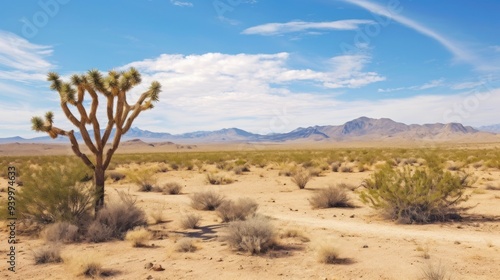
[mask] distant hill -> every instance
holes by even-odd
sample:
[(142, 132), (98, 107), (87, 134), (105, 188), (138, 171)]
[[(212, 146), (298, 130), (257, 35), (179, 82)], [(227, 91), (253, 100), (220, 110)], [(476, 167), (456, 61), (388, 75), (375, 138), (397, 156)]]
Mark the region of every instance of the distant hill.
[[(265, 135), (255, 134), (236, 128), (229, 128), (213, 131), (200, 131), (174, 135), (169, 133), (153, 132), (132, 127), (122, 139), (126, 140), (137, 139), (148, 142), (163, 142), (167, 141), (179, 143), (181, 142), (200, 143), (235, 142), (274, 142), (297, 141), (341, 141), (364, 140), (389, 140), (393, 139), (422, 140), (448, 140), (477, 135), (493, 135), (458, 123), (452, 123), (444, 124), (440, 123), (419, 125), (415, 124), (408, 125), (386, 118), (376, 119), (365, 117), (361, 117), (339, 125), (315, 126), (303, 128), (301, 127), (286, 133), (276, 133)], [(19, 137), (4, 138), (0, 139), (0, 143), (39, 143), (54, 142), (47, 136), (30, 139), (26, 139)], [(67, 138), (59, 137), (58, 141), (62, 143), (67, 142)], [(81, 134), (75, 133), (77, 139), (81, 139)]]
[(493, 124), (495, 125), (482, 126), (478, 128), (476, 128), (480, 131), (495, 133), (496, 133), (500, 134), (500, 124)]

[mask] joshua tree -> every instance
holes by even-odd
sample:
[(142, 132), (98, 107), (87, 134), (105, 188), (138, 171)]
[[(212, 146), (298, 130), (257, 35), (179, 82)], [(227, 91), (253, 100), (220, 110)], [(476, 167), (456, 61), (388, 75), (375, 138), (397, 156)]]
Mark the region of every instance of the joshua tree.
[[(135, 86), (141, 82), (141, 75), (136, 69), (132, 68), (125, 72), (110, 71), (105, 78), (98, 70), (91, 70), (84, 74), (71, 76), (71, 82), (63, 82), (57, 73), (52, 72), (48, 74), (47, 80), (51, 82), (51, 89), (58, 92), (60, 96), (60, 105), (65, 115), (73, 125), (77, 127), (81, 134), (83, 141), (94, 156), (94, 160), (89, 159), (87, 155), (81, 151), (73, 130), (64, 130), (53, 126), (54, 115), (50, 111), (45, 114), (45, 121), (40, 117), (32, 117), (32, 130), (47, 132), (51, 138), (56, 138), (60, 135), (69, 137), (73, 152), (90, 168), (94, 171), (94, 179), (96, 194), (95, 208), (96, 214), (104, 205), (104, 173), (119, 145), (121, 138), (130, 128), (133, 122), (142, 111), (153, 108), (153, 102), (158, 102), (161, 86), (159, 82), (153, 81), (148, 90), (141, 94), (137, 102), (131, 106), (127, 101), (127, 93)], [(107, 123), (106, 127), (102, 132), (97, 115), (99, 103), (98, 94), (104, 96), (106, 103)], [(72, 112), (69, 105), (75, 106), (79, 115), (78, 119)], [(113, 140), (105, 154), (106, 145), (111, 136)], [(84, 97), (88, 93), (92, 102), (85, 103)], [(87, 124), (93, 129), (93, 137), (88, 133)], [(86, 104), (90, 107), (89, 114)], [(114, 129), (114, 136), (111, 135)]]

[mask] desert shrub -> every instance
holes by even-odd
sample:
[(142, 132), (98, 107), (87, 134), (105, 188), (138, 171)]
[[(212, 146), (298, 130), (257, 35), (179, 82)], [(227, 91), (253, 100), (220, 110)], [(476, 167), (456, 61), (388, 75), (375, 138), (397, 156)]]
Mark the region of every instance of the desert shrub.
[(17, 194), (16, 199), (16, 211), (20, 220), (28, 219), (41, 224), (45, 224), (66, 221), (72, 223), (76, 223), (90, 217), (95, 196), (93, 187), (91, 183), (83, 183), (81, 182), (84, 177), (89, 176), (90, 170), (83, 165), (77, 162), (69, 160), (61, 163), (53, 162), (49, 162), (36, 168), (32, 168), (23, 175), (24, 185)]
[(309, 242), (310, 240), (311, 239), (307, 236), (305, 234), (303, 231), (293, 228), (295, 229), (286, 229), (282, 231), (279, 233), (279, 237), (282, 239), (287, 238), (296, 238), (303, 242)]
[(233, 172), (238, 175), (242, 174), (244, 172), (250, 172), (250, 168), (249, 165), (245, 164), (241, 165), (238, 165), (233, 168)]
[(456, 171), (460, 170), (463, 166), (463, 163), (455, 162), (449, 162), (447, 168), (448, 170), (452, 171)]
[(339, 172), (339, 169), (341, 165), (339, 162), (333, 162), (331, 165), (332, 171), (335, 172)]
[(433, 266), (430, 262), (426, 267), (422, 269), (421, 276), (426, 280), (439, 280), (450, 279), (450, 277), (447, 277), (447, 272), (444, 266), (440, 265), (442, 264), (440, 262), (437, 266)]
[(213, 173), (207, 173), (206, 176), (206, 180), (209, 184), (216, 185), (222, 185), (229, 184), (233, 182), (233, 179), (229, 178), (224, 175)]
[(478, 169), (482, 167), (484, 162), (482, 161), (478, 161), (480, 162), (476, 162), (471, 165), (476, 169)]
[(111, 178), (114, 182), (120, 181), (121, 180), (125, 178), (126, 176), (125, 174), (118, 171), (112, 170), (105, 172), (107, 177)]
[[(147, 221), (144, 211), (139, 208), (135, 205), (135, 200), (128, 194), (119, 191), (120, 200), (111, 203), (107, 203), (105, 207), (99, 211), (94, 221), (90, 225), (87, 234), (90, 239), (94, 242), (100, 242), (108, 240), (112, 238), (123, 238), (124, 233), (133, 228), (146, 225)], [(110, 234), (110, 236), (106, 236), (106, 234)], [(96, 237), (101, 236), (101, 239)]]
[(292, 182), (296, 184), (299, 188), (300, 189), (304, 189), (311, 177), (308, 171), (304, 170), (301, 170), (292, 175)]
[(93, 222), (88, 226), (87, 231), (87, 236), (90, 241), (96, 243), (104, 242), (109, 240), (113, 238), (114, 231), (113, 230), (110, 226), (97, 222)]
[(496, 186), (491, 184), (489, 184), (485, 187), (487, 191), (488, 190), (492, 190), (496, 191), (500, 190), (500, 186)]
[(342, 261), (339, 257), (339, 253), (338, 249), (334, 246), (329, 244), (322, 244), (318, 249), (317, 254), (318, 262), (328, 264), (334, 264), (339, 263)]
[(201, 210), (207, 210), (212, 211), (214, 210), (221, 205), (224, 200), (225, 200), (223, 195), (219, 193), (217, 193), (213, 191), (206, 191), (202, 192), (194, 193), (191, 197), (191, 205), (194, 209)]
[(58, 223), (51, 224), (46, 227), (43, 232), (42, 235), (45, 241), (52, 242), (73, 242), (78, 240), (78, 227), (74, 225), (67, 222), (56, 222)]
[(199, 226), (199, 222), (201, 218), (201, 216), (196, 214), (187, 214), (182, 217), (180, 221), (180, 224), (183, 229), (194, 229), (198, 227)]
[(60, 252), (61, 251), (59, 246), (56, 246), (52, 244), (50, 245), (46, 245), (40, 248), (33, 251), (33, 255), (35, 262), (35, 264), (56, 263), (62, 262), (62, 260)]
[(340, 172), (345, 173), (349, 173), (353, 172), (353, 168), (351, 166), (347, 165), (342, 165), (339, 169)]
[(361, 198), (363, 202), (371, 204), (374, 208), (383, 209), (389, 218), (398, 220), (403, 223), (428, 223), (436, 221), (443, 221), (458, 216), (458, 209), (456, 205), (467, 200), (468, 196), (464, 195), (465, 189), (470, 186), (470, 178), (466, 175), (452, 174), (439, 168), (421, 168), (412, 170), (408, 168), (401, 170), (394, 170), (389, 166), (385, 166), (364, 183), (366, 190), (361, 193)]
[(153, 237), (152, 233), (145, 228), (141, 227), (131, 230), (128, 231), (125, 236), (125, 240), (131, 242), (133, 247), (144, 247), (147, 245), (146, 242), (150, 241)]
[(170, 163), (170, 167), (172, 170), (176, 170), (176, 171), (180, 169), (180, 168), (179, 164), (175, 163)]
[(296, 173), (297, 171), (297, 166), (285, 165), (279, 172), (279, 176), (283, 176), (290, 177)]
[(229, 223), (227, 230), (227, 235), (222, 239), (227, 241), (230, 246), (238, 250), (245, 251), (252, 254), (257, 254), (264, 252), (275, 244), (275, 232), (274, 228), (268, 219), (263, 217), (255, 216), (244, 221), (236, 221)]
[(140, 170), (130, 171), (127, 175), (127, 176), (131, 182), (139, 186), (139, 191), (148, 192), (153, 191), (155, 190), (155, 186), (157, 182), (156, 178), (154, 177), (155, 171), (154, 169), (138, 169)]
[(182, 185), (176, 182), (167, 182), (162, 188), (162, 189), (163, 194), (168, 194), (173, 195), (180, 194), (183, 187), (182, 186)]
[(65, 259), (65, 263), (69, 263), (70, 266), (76, 276), (81, 276), (100, 279), (99, 278), (108, 274), (107, 270), (104, 270), (98, 256), (90, 255), (82, 255), (69, 260)]
[(309, 167), (307, 170), (310, 175), (310, 176), (317, 177), (321, 176), (322, 170), (321, 168), (317, 167)]
[(149, 214), (150, 216), (153, 220), (155, 224), (158, 224), (163, 222), (164, 220), (163, 213), (164, 209), (159, 207), (154, 208)]
[(228, 222), (238, 220), (245, 220), (249, 216), (254, 215), (259, 205), (252, 199), (248, 198), (239, 198), (236, 202), (229, 200), (222, 202), (220, 206), (216, 208), (216, 212), (219, 217), (224, 221), (222, 222)]
[(345, 207), (353, 207), (352, 203), (347, 195), (346, 188), (341, 185), (331, 186), (327, 188), (321, 190), (312, 196), (309, 201), (313, 208), (322, 208)]
[(197, 250), (197, 247), (196, 247), (192, 238), (183, 238), (178, 241), (177, 242), (175, 249), (178, 252), (193, 252)]

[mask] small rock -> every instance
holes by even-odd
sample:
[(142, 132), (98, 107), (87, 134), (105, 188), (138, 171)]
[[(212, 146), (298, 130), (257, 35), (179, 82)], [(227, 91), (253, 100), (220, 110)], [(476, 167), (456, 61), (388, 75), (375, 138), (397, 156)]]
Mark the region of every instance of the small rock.
[(151, 269), (153, 267), (153, 263), (149, 262), (150, 263), (146, 263), (144, 267), (146, 269)]
[(353, 213), (350, 217), (350, 218), (354, 218), (355, 216)]
[(148, 280), (152, 280), (153, 279), (152, 275), (150, 275), (145, 278)]
[(166, 270), (161, 266), (162, 265), (157, 264), (153, 265), (152, 270), (157, 271), (162, 271)]
[(363, 248), (368, 248), (368, 245), (363, 245)]

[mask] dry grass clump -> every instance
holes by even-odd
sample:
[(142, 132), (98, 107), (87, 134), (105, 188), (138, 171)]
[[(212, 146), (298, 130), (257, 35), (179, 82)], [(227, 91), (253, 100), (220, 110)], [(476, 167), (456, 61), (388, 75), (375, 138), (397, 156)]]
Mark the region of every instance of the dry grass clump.
[(206, 176), (206, 180), (209, 184), (214, 185), (224, 185), (232, 183), (234, 181), (233, 179), (221, 174), (211, 173), (207, 173)]
[(323, 171), (321, 168), (317, 167), (309, 167), (307, 170), (310, 175), (310, 176), (315, 177), (320, 177), (322, 175), (322, 171)]
[(154, 175), (157, 172), (153, 169), (139, 169), (134, 171), (130, 171), (127, 175), (131, 182), (139, 186), (139, 191), (147, 192), (154, 191), (157, 181)]
[(321, 190), (312, 196), (309, 201), (312, 207), (316, 209), (317, 208), (324, 208), (343, 207), (352, 208), (353, 206), (347, 194), (346, 189), (343, 184), (339, 184), (335, 186), (330, 186), (327, 188)]
[(93, 278), (97, 278), (98, 279), (104, 276), (110, 275), (112, 273), (110, 271), (104, 270), (98, 256), (93, 254), (88, 254), (86, 255), (81, 255), (68, 260), (67, 262), (65, 258), (65, 263), (68, 263), (75, 276), (81, 276)]
[(281, 168), (279, 172), (279, 176), (283, 176), (290, 177), (296, 173), (297, 171), (297, 166), (288, 164), (282, 167)]
[(228, 222), (238, 220), (244, 220), (248, 217), (255, 214), (255, 213), (259, 205), (253, 199), (249, 198), (239, 198), (236, 202), (229, 200), (222, 202), (220, 206), (216, 208), (216, 212), (219, 217), (224, 221), (222, 222)]
[(301, 170), (292, 175), (292, 182), (296, 184), (299, 188), (300, 189), (304, 189), (306, 185), (309, 181), (311, 178), (311, 177), (308, 171), (305, 170)]
[(214, 210), (221, 205), (224, 200), (225, 200), (223, 195), (219, 193), (217, 193), (213, 191), (203, 191), (205, 192), (200, 192), (194, 193), (191, 197), (191, 205), (194, 209), (201, 210), (205, 210), (212, 211)]
[(459, 171), (464, 165), (465, 164), (458, 162), (454, 162), (452, 161), (448, 163), (447, 169), (451, 171)]
[(201, 220), (201, 216), (199, 215), (190, 213), (183, 216), (180, 221), (180, 224), (183, 229), (194, 229), (198, 227), (199, 225), (199, 221)]
[(165, 194), (176, 195), (181, 193), (183, 187), (182, 186), (182, 185), (176, 182), (168, 182), (160, 189), (162, 189), (162, 193)]
[(353, 171), (353, 170), (352, 166), (346, 165), (342, 165), (339, 169), (340, 172), (345, 173), (352, 173)]
[(425, 279), (426, 280), (438, 280), (451, 279), (451, 277), (447, 277), (447, 273), (446, 268), (439, 263), (437, 266), (432, 265), (432, 263), (429, 263), (426, 267), (422, 269), (421, 277)]
[(78, 227), (74, 225), (67, 222), (59, 222), (47, 226), (42, 233), (42, 237), (43, 237), (45, 241), (52, 242), (64, 242), (68, 243), (77, 241), (79, 236), (78, 235)]
[(335, 264), (342, 263), (343, 261), (344, 260), (339, 258), (339, 253), (338, 249), (334, 246), (330, 244), (323, 244), (318, 248), (317, 255), (318, 262), (326, 264)]
[(243, 164), (245, 165), (238, 165), (233, 168), (233, 172), (237, 175), (239, 175), (245, 172), (250, 172), (250, 166), (247, 164)]
[(230, 246), (238, 250), (241, 250), (253, 254), (258, 254), (264, 252), (275, 244), (275, 231), (273, 226), (270, 221), (266, 218), (258, 216), (255, 216), (244, 221), (235, 221), (230, 223), (227, 229), (227, 235), (222, 239), (227, 241)]
[(108, 203), (103, 209), (99, 211), (95, 220), (90, 225), (87, 232), (88, 238), (93, 242), (103, 242), (115, 238), (121, 239), (125, 233), (129, 230), (139, 226), (145, 226), (147, 223), (146, 215), (143, 210), (142, 210), (135, 205), (136, 200), (126, 193), (118, 192), (121, 199), (117, 202)]
[(117, 182), (125, 178), (126, 176), (125, 174), (118, 171), (112, 170), (107, 170), (105, 173), (105, 175), (113, 180), (113, 182)]
[(33, 253), (35, 264), (56, 263), (62, 262), (62, 258), (60, 252), (61, 251), (59, 246), (52, 244), (50, 245), (46, 245), (40, 248), (35, 250)]
[(310, 238), (302, 231), (298, 229), (285, 229), (279, 233), (279, 237), (282, 239), (289, 238), (294, 238), (298, 239), (303, 242), (309, 242), (310, 240)]
[(164, 208), (156, 207), (149, 213), (149, 216), (153, 219), (154, 223), (154, 224), (158, 224), (164, 222), (164, 216), (163, 214)]
[(175, 249), (178, 252), (195, 252), (197, 249), (192, 238), (183, 238), (178, 241), (177, 242)]
[(125, 240), (131, 242), (133, 247), (143, 247), (147, 246), (146, 242), (150, 241), (153, 237), (152, 233), (145, 228), (143, 227), (142, 227), (134, 229), (128, 231), (125, 236)]
[(480, 169), (479, 168), (483, 167), (484, 162), (482, 161), (478, 161), (480, 162), (476, 162), (471, 165), (476, 169)]
[(331, 168), (333, 172), (339, 172), (339, 167), (340, 169), (341, 163), (339, 162), (334, 162), (331, 164)]
[(499, 191), (500, 190), (500, 186), (496, 185), (497, 186), (490, 184), (486, 186), (485, 188), (486, 190), (490, 190)]

